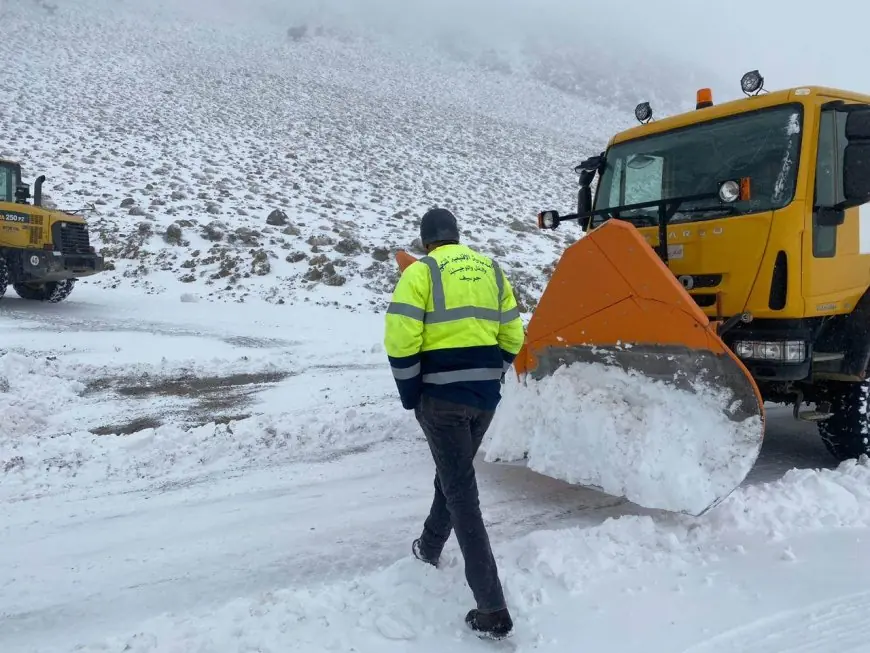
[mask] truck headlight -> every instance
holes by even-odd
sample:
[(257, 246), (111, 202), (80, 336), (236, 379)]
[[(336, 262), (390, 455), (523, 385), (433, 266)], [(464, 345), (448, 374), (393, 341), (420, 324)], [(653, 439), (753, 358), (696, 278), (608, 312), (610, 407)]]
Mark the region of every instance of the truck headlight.
[(805, 341), (736, 341), (733, 350), (738, 357), (745, 359), (776, 361), (787, 363), (803, 363), (806, 359), (807, 347)]
[(802, 341), (790, 341), (785, 343), (785, 358), (786, 362), (803, 362), (807, 356), (806, 352), (807, 350), (806, 343)]
[(725, 203), (731, 203), (740, 199), (740, 187), (737, 181), (730, 180), (723, 183), (722, 184), (719, 189), (719, 196), (721, 201)]

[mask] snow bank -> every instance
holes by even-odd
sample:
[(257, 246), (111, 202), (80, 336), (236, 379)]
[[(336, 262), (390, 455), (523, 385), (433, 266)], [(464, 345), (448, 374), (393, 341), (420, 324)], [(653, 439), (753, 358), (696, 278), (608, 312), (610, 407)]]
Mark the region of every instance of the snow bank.
[[(216, 473), (240, 466), (320, 459), (353, 451), (405, 434), (417, 432), (410, 413), (393, 409), (385, 411), (377, 402), (358, 407), (338, 406), (329, 413), (310, 410), (302, 401), (282, 401), (281, 408), (242, 419), (214, 422), (191, 428), (172, 423), (126, 435), (97, 435), (80, 427), (82, 420), (70, 416), (89, 410), (82, 395), (91, 373), (104, 374), (110, 370), (103, 366), (77, 365), (50, 357), (5, 353), (0, 360), (0, 500), (21, 499), (74, 486), (91, 488), (110, 480), (132, 483)], [(200, 363), (190, 367), (203, 373), (229, 370), (271, 368), (275, 362), (242, 358), (232, 361), (212, 360), (212, 368)], [(178, 369), (178, 361), (165, 361), (160, 365), (142, 365), (116, 369), (142, 375), (152, 382)]]
[(27, 434), (40, 432), (47, 428), (57, 405), (73, 400), (84, 387), (82, 383), (59, 376), (57, 362), (43, 358), (35, 358), (12, 353), (0, 354), (0, 441), (0, 472), (11, 464), (10, 457), (4, 456), (4, 448)]
[[(584, 634), (575, 632), (578, 599), (587, 594), (599, 595), (604, 582), (636, 578), (642, 570), (672, 571), (682, 574), (741, 551), (753, 534), (797, 535), (830, 527), (870, 527), (870, 462), (866, 457), (833, 470), (796, 472), (771, 485), (738, 490), (711, 513), (701, 518), (670, 515), (660, 519), (633, 516), (610, 519), (598, 527), (536, 532), (508, 544), (495, 543), (502, 579), (517, 628), (514, 640), (518, 648), (564, 650), (565, 643)], [(462, 614), (472, 603), (458, 552), (448, 548), (442, 569), (436, 570), (411, 559), (410, 555), (392, 566), (354, 580), (315, 588), (283, 590), (233, 602), (214, 611), (191, 615), (165, 615), (143, 624), (135, 634), (109, 639), (100, 644), (75, 649), (81, 653), (125, 651), (132, 653), (191, 651), (231, 652), (255, 650), (264, 653), (296, 651), (347, 651), (387, 653), (397, 651), (481, 650), (480, 644), (462, 629)]]
[(641, 506), (699, 514), (737, 487), (752, 468), (760, 450), (764, 426), (758, 417), (739, 422), (730, 421), (723, 411), (731, 402), (730, 391), (699, 387), (696, 394), (616, 368), (595, 363), (562, 367), (544, 380), (520, 382), (511, 374), (504, 387), (504, 398), (484, 445), (487, 460), (519, 460), (528, 455), (528, 468), (565, 481), (599, 488), (609, 494), (625, 497)]
[(289, 413), (256, 416), (226, 423), (211, 423), (193, 428), (183, 428), (173, 425), (145, 429), (131, 435), (97, 435), (83, 431), (48, 435), (37, 432), (6, 434), (0, 440), (0, 499), (23, 498), (71, 486), (91, 487), (105, 481), (131, 482), (181, 478), (189, 480), (201, 474), (215, 473), (250, 464), (258, 465), (316, 460), (357, 450), (392, 438), (412, 428), (409, 416), (397, 410), (381, 416), (376, 408), (356, 409), (351, 408), (324, 415)]
[(742, 488), (709, 515), (710, 523), (719, 531), (753, 532), (778, 540), (796, 533), (834, 528), (847, 528), (870, 525), (870, 461), (865, 455), (858, 460), (847, 460), (834, 470), (791, 469), (780, 480), (769, 484)]

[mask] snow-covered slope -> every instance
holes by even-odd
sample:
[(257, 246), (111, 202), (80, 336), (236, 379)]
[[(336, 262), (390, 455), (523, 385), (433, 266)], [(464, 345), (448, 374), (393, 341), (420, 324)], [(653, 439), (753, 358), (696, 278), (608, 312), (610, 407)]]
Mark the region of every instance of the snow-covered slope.
[(0, 156), (21, 159), (28, 181), (45, 172), (47, 197), (62, 208), (79, 208), (94, 201), (96, 212), (88, 214), (98, 246), (115, 269), (86, 281), (108, 288), (125, 286), (238, 300), (257, 295), (275, 302), (315, 301), (358, 307), (382, 307), (395, 275), (391, 253), (398, 247), (412, 247), (420, 214), (432, 205), (446, 206), (458, 212), (467, 242), (504, 261), (525, 306), (535, 303), (550, 265), (579, 232), (570, 225), (556, 234), (536, 232), (533, 216), (542, 208), (570, 209), (575, 195), (574, 165), (584, 156), (601, 150), (612, 131), (633, 123), (631, 111), (610, 108), (530, 76), (489, 69), (430, 47), (313, 25), (301, 40), (288, 37), (290, 25), (264, 19), (281, 3), (260, 1), (252, 11), (208, 11), (205, 5), (137, 0), (25, 0), (2, 4), (4, 76), (0, 77)]

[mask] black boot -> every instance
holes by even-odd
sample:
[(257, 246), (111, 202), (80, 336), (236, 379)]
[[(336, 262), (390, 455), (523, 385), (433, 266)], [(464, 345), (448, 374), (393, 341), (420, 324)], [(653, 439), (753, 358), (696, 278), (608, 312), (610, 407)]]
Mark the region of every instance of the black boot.
[(476, 609), (469, 611), (465, 619), (466, 624), (479, 636), (499, 640), (510, 636), (512, 632), (513, 623), (508, 610), (506, 608), (493, 613), (482, 613)]
[(438, 560), (429, 558), (423, 553), (422, 548), (422, 541), (419, 537), (418, 539), (414, 540), (412, 544), (412, 551), (415, 557), (419, 560), (426, 563), (431, 565), (437, 568), (438, 564)]

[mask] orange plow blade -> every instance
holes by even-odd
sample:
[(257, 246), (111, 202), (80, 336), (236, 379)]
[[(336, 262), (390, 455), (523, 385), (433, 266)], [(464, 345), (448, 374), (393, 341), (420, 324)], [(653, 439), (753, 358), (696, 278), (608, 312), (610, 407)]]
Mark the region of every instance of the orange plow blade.
[(646, 507), (699, 515), (716, 505), (741, 484), (759, 456), (764, 427), (763, 399), (749, 372), (717, 334), (715, 327), (636, 229), (627, 223), (612, 219), (566, 249), (528, 325), (525, 343), (514, 364), (518, 378), (510, 378), (486, 448), (488, 461), (524, 460), (530, 468), (553, 477), (627, 498)]
[[(635, 228), (626, 222), (610, 221), (568, 249), (562, 257), (528, 326), (526, 342), (515, 363), (517, 374), (531, 373), (534, 378), (549, 374), (560, 364), (577, 361), (589, 362), (616, 361), (624, 367), (686, 387), (700, 377), (715, 385), (731, 387), (749, 414), (761, 414), (762, 399), (758, 388), (743, 364), (718, 336), (715, 327)], [(739, 420), (745, 413), (734, 416)]]
[(398, 250), (395, 255), (396, 261), (401, 273), (409, 266), (413, 263), (418, 260), (417, 258), (407, 252), (403, 250)]

